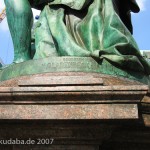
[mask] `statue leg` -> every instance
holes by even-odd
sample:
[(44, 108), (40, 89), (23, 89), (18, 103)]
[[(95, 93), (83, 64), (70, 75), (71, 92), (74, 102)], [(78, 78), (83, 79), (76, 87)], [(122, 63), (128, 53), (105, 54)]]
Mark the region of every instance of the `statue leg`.
[(28, 0), (3, 0), (5, 1), (7, 17), (8, 23), (12, 38), (14, 46), (14, 63), (17, 63), (25, 61), (31, 59), (30, 49), (31, 47), (31, 30), (33, 22), (33, 17), (31, 7)]

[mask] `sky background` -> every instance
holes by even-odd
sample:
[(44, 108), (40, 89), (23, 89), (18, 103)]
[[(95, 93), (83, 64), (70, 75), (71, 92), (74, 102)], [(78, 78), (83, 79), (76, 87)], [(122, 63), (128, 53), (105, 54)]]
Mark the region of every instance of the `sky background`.
[[(150, 50), (150, 37), (149, 39), (150, 33), (150, 0), (137, 0), (138, 3), (141, 9), (141, 12), (137, 14), (132, 14), (132, 20), (134, 28), (134, 33), (133, 35), (138, 45), (141, 50)], [(13, 46), (11, 36), (8, 27), (7, 23), (7, 19), (5, 18), (0, 25), (0, 57), (6, 65), (12, 63), (13, 59)], [(2, 0), (0, 0), (0, 12), (5, 8), (4, 1)], [(39, 14), (39, 11), (33, 9), (34, 16)]]

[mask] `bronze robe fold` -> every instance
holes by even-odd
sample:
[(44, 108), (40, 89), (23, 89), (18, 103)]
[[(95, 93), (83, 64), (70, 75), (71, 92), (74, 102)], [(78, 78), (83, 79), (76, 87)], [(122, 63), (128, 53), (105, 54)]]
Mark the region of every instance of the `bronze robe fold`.
[(36, 25), (35, 30), (36, 53), (34, 57), (36, 59), (45, 57), (50, 56), (69, 56), (92, 57), (101, 60), (105, 59), (105, 60), (122, 68), (129, 69), (136, 71), (144, 72), (150, 75), (150, 66), (147, 62), (141, 55), (139, 51), (138, 47), (131, 34), (122, 21), (114, 9), (113, 4), (111, 0), (55, 0), (49, 3), (43, 10), (40, 16), (40, 18)]

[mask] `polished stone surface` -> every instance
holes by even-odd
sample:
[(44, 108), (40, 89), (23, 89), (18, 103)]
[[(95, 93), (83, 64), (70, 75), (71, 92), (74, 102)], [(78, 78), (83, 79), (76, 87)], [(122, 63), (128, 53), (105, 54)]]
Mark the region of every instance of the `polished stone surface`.
[(56, 86), (60, 85), (64, 86), (69, 85), (90, 85), (88, 86), (97, 85), (103, 85), (103, 81), (102, 78), (98, 77), (95, 77), (91, 75), (90, 76), (86, 76), (86, 78), (83, 77), (85, 76), (81, 76), (81, 75), (79, 76), (55, 76), (43, 77), (45, 78), (41, 77), (34, 77), (30, 79), (24, 80), (20, 80), (18, 84), (20, 86), (43, 86), (41, 85), (46, 86)]
[[(119, 103), (139, 103), (148, 90), (148, 86), (135, 81), (123, 78), (119, 78), (107, 75), (96, 73), (81, 73), (70, 72), (66, 73), (51, 73), (34, 75), (17, 78), (12, 79), (7, 81), (1, 82), (0, 87), (0, 103), (3, 104), (27, 104), (25, 103), (32, 104), (101, 104), (114, 103), (112, 104)], [(43, 82), (45, 83), (48, 78), (48, 81), (45, 86), (40, 84)], [(23, 82), (24, 86), (19, 85)], [(88, 84), (84, 84), (86, 80)], [(98, 80), (98, 83), (94, 82)], [(34, 81), (35, 85), (32, 85)], [(103, 85), (101, 84), (103, 80)]]
[[(0, 83), (0, 139), (18, 138), (21, 139), (26, 140), (30, 138), (37, 141), (38, 138), (44, 139), (53, 138), (55, 142), (51, 145), (0, 145), (0, 150), (53, 150), (100, 150), (112, 150), (111, 148), (118, 150), (123, 150), (123, 143), (125, 146), (125, 150), (129, 150), (130, 148), (138, 150), (148, 150), (150, 143), (149, 139), (150, 135), (149, 129), (150, 125), (149, 115), (147, 113), (150, 111), (146, 104), (150, 101), (148, 96), (144, 97), (148, 91), (148, 86), (136, 81), (97, 73), (69, 72), (61, 73), (49, 73), (26, 76), (11, 79)], [(144, 149), (140, 149), (142, 145)], [(76, 80), (80, 82), (75, 82)]]
[(93, 119), (91, 120), (108, 119), (138, 119), (138, 109), (136, 104), (94, 104), (79, 104), (81, 105), (77, 104), (68, 105), (70, 104), (64, 105), (56, 105), (52, 104), (54, 105), (0, 105), (0, 119), (10, 119), (8, 120), (15, 119), (22, 119), (27, 120), (25, 119), (35, 120), (39, 119), (58, 120), (88, 120)]

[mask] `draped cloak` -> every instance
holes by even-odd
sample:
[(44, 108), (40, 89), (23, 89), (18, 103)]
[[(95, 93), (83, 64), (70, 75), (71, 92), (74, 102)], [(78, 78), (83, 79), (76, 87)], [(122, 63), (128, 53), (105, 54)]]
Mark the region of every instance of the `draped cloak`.
[[(35, 39), (36, 51), (34, 59), (43, 58), (49, 56), (69, 56), (88, 57), (92, 57), (101, 60), (106, 60), (111, 63), (123, 68), (140, 72), (144, 72), (150, 75), (150, 66), (146, 60), (141, 56), (139, 49), (131, 34), (118, 15), (114, 9), (113, 5), (112, 0), (54, 0), (53, 2), (49, 2), (49, 5), (46, 5), (42, 11), (39, 19), (35, 26)], [(38, 2), (33, 5), (38, 5)], [(36, 0), (39, 2), (40, 4), (40, 0)]]

